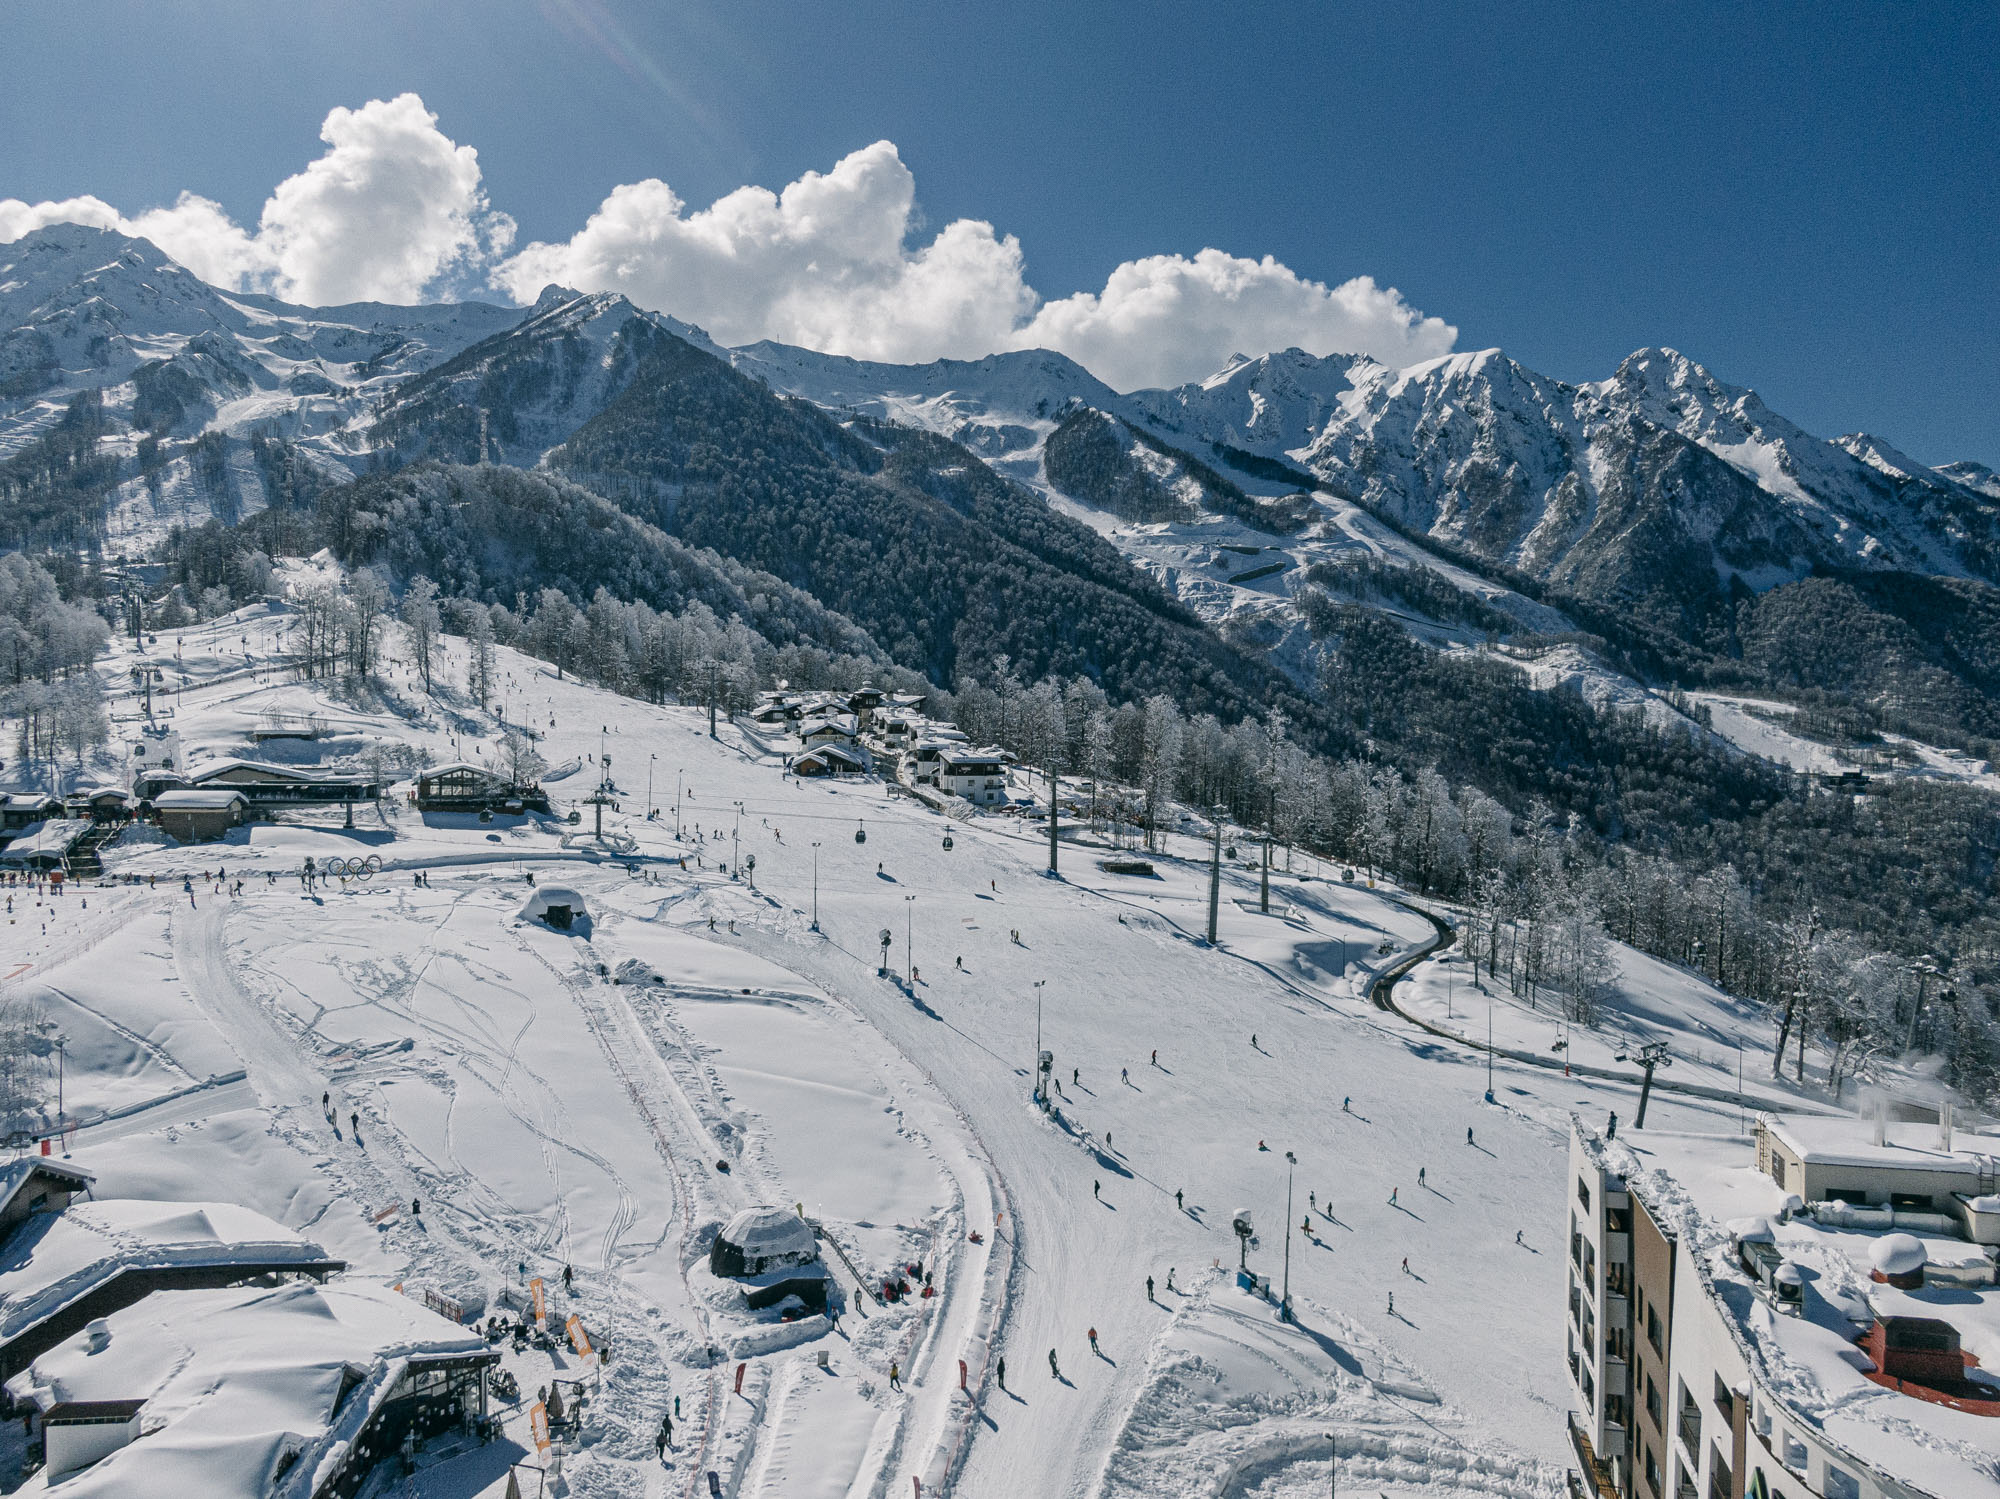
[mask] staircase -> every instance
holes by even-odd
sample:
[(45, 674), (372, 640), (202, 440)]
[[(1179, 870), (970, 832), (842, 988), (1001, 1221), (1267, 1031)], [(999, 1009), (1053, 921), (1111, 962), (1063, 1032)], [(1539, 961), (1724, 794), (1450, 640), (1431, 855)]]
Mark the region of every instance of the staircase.
[(95, 880), (102, 877), (103, 869), (98, 850), (122, 831), (122, 825), (114, 823), (98, 823), (78, 838), (65, 855), (65, 866), (68, 877), (74, 880)]

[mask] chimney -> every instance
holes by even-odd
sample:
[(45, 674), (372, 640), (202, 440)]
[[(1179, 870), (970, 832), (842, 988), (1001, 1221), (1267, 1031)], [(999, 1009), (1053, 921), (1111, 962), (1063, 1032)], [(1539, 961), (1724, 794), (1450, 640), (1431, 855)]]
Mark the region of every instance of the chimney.
[(1886, 1095), (1878, 1095), (1875, 1101), (1873, 1125), (1873, 1143), (1877, 1148), (1886, 1145), (1886, 1129), (1888, 1102)]
[(1948, 1154), (1953, 1150), (1953, 1103), (1948, 1097), (1941, 1101), (1939, 1111), (1939, 1150)]

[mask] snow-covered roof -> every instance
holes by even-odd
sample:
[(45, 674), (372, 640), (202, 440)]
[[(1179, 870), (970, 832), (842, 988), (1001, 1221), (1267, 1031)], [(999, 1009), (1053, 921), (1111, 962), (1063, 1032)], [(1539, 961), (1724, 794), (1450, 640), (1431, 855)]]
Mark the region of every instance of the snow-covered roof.
[(1852, 1116), (1766, 1116), (1760, 1122), (1805, 1164), (1962, 1173), (1979, 1170), (1979, 1156), (2000, 1153), (2000, 1140), (1973, 1136), (1974, 1148), (1967, 1148), (1961, 1136), (1951, 1151), (1939, 1147), (1936, 1125), (1891, 1124), (1886, 1127), (1884, 1144), (1873, 1144), (1873, 1125)]
[(25, 1220), (0, 1248), (0, 1343), (7, 1343), (57, 1310), (124, 1272), (233, 1264), (316, 1266), (336, 1265), (321, 1247), (260, 1213), (232, 1203), (199, 1203), (123, 1199), (73, 1204), (60, 1213), (40, 1214)]
[[(355, 1437), (414, 1358), (486, 1357), (485, 1341), (379, 1283), (341, 1279), (328, 1283), (157, 1294), (108, 1317), (109, 1342), (93, 1353), (82, 1333), (41, 1355), (6, 1387), (42, 1407), (75, 1402), (142, 1400), (143, 1439), (60, 1481), (64, 1499), (117, 1499), (134, 1494), (201, 1494), (206, 1499), (295, 1499), (311, 1493), (343, 1458)], [(47, 1475), (39, 1474), (21, 1492), (48, 1492)], [(276, 1470), (294, 1452), (299, 1455), (274, 1490)]]
[(574, 887), (558, 884), (544, 884), (536, 887), (524, 901), (517, 914), (522, 919), (540, 920), (545, 918), (551, 907), (567, 907), (573, 916), (586, 916), (589, 909), (584, 897)]
[(719, 1237), (741, 1250), (748, 1259), (763, 1260), (792, 1255), (817, 1256), (817, 1242), (810, 1226), (795, 1213), (774, 1206), (743, 1209), (729, 1220)]
[(846, 746), (838, 744), (819, 745), (798, 756), (794, 762), (794, 768), (813, 762), (828, 764), (838, 761), (857, 769), (866, 769), (867, 762), (860, 753)]
[(223, 810), (234, 804), (247, 805), (248, 798), (240, 791), (220, 789), (186, 789), (161, 792), (152, 799), (154, 809), (163, 811)]
[(187, 772), (190, 781), (197, 784), (210, 780), (219, 775), (237, 771), (250, 771), (289, 782), (302, 783), (324, 778), (297, 768), (238, 758), (227, 758), (208, 761), (198, 766), (188, 767)]
[(1015, 758), (1008, 752), (997, 747), (988, 747), (977, 749), (957, 748), (946, 749), (941, 758), (946, 769), (956, 765), (981, 764), (1006, 764)]
[[(1844, 1204), (1829, 1204), (1822, 1216), (1787, 1210), (1788, 1192), (1756, 1167), (1752, 1148), (1740, 1138), (1650, 1131), (1599, 1144), (1604, 1162), (1691, 1251), (1709, 1301), (1746, 1355), (1761, 1384), (1856, 1460), (1941, 1499), (2000, 1499), (2000, 1479), (1990, 1461), (2000, 1421), (1882, 1387), (1869, 1379), (1853, 1340), (1874, 1318), (1909, 1317), (1948, 1321), (1984, 1369), (2000, 1368), (2000, 1286), (1971, 1283), (1987, 1265), (1983, 1247), (1941, 1229), (1892, 1227)], [(1802, 1307), (1796, 1315), (1776, 1310), (1758, 1292), (1734, 1249), (1741, 1230), (1769, 1244), (1799, 1273)], [(1789, 1136), (1838, 1147), (1848, 1134), (1869, 1141), (1873, 1126), (1851, 1117), (1804, 1120), (1789, 1116), (1782, 1121)], [(1952, 1281), (1903, 1291), (1872, 1279), (1874, 1270), (1903, 1275), (1924, 1264), (1943, 1269)], [(1881, 1164), (1866, 1143), (1856, 1152), (1862, 1165)]]
[(462, 761), (455, 761), (424, 767), (418, 774), (423, 778), (433, 778), (456, 772), (468, 772), (498, 780), (505, 779), (503, 775), (493, 768)]
[(52, 805), (60, 805), (59, 799), (45, 793), (17, 791), (0, 791), (0, 809), (15, 811), (26, 809), (38, 809)]
[(93, 826), (86, 819), (50, 819), (37, 824), (30, 824), (0, 852), (0, 863), (21, 863), (37, 857), (56, 858), (64, 854), (79, 837)]

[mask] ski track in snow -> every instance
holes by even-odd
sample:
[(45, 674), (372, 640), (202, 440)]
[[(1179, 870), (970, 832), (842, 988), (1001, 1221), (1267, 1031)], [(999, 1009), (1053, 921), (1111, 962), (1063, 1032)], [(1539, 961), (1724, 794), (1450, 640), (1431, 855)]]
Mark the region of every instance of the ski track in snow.
[[(1629, 1087), (1498, 1062), (1496, 1108), (1480, 1105), (1485, 1059), (1371, 1006), (1367, 979), (1429, 935), (1396, 893), (1274, 871), (1271, 914), (1258, 912), (1255, 871), (1226, 866), (1221, 947), (1205, 946), (1206, 845), (1170, 834), (1152, 879), (1103, 875), (1072, 845), (1055, 880), (1035, 828), (987, 815), (949, 821), (876, 785), (812, 787), (779, 778), (774, 745), (725, 726), (711, 742), (697, 712), (618, 700), (501, 653), (518, 712), (557, 717), (544, 752), (588, 762), (605, 728), (628, 783), (635, 745), (682, 772), (686, 833), (614, 810), (614, 826), (641, 839), (643, 879), (514, 824), (459, 831), (402, 812), (350, 834), (279, 825), (218, 849), (128, 851), (113, 868), (166, 876), (28, 914), (7, 990), (75, 1006), (164, 1096), (78, 1137), (84, 1164), (176, 1162), (184, 1192), (243, 1165), (243, 1192), (311, 1231), (356, 1268), (451, 1294), (497, 1290), (522, 1262), (615, 1353), (567, 1466), (574, 1494), (700, 1495), (712, 1470), (729, 1499), (957, 1494), (1290, 1496), (1325, 1491), (1328, 1434), (1341, 1438), (1343, 1486), (1430, 1499), (1552, 1499), (1561, 1482), (1560, 1137), (1569, 1109), (1629, 1108)], [(921, 1258), (939, 1294), (879, 1305), (829, 1251), (846, 1310), (836, 1335), (755, 1319), (706, 1269), (712, 1232), (741, 1206), (797, 1201), (868, 1278)], [(230, 754), (261, 707), (312, 705), (348, 738), (377, 733), (444, 758), (455, 714), (416, 724), (241, 665), (239, 638), (263, 618), (192, 630), (175, 720), (196, 750)], [(591, 903), (590, 926), (567, 935), (515, 920), (526, 860), (554, 860)], [(1231, 1210), (1257, 1211), (1252, 1263), (1278, 1283), (1288, 1237), (1297, 1329), (1233, 1284)], [(360, 840), (385, 855), (385, 873), (304, 892), (264, 877)], [(1029, 1103), (1038, 978), (1049, 980), (1041, 1031), (1064, 1087), (1048, 1114)], [(1733, 1107), (1655, 1095), (1662, 1125), (1734, 1129)], [(154, 933), (138, 996), (106, 998), (95, 976)], [(722, 871), (739, 801), (759, 862), (755, 892)], [(435, 1499), (499, 1494), (448, 1463), (405, 1489)], [(180, 890), (182, 872), (224, 861), (249, 882), (241, 898)], [(219, 1069), (192, 1049), (241, 1058), (247, 1081), (165, 1095)], [(885, 925), (919, 981), (878, 977), (874, 932)], [(666, 1465), (653, 1460), (652, 1427), (678, 1394), (683, 1417)], [(1655, 1027), (1693, 1003), (1647, 968)], [(575, 1361), (508, 1354), (528, 1392)], [(808, 924), (813, 841), (821, 842), (820, 932)], [(1284, 1222), (1286, 1148), (1300, 1154), (1292, 1223)], [(1722, 1013), (1689, 1009), (1691, 1034)]]

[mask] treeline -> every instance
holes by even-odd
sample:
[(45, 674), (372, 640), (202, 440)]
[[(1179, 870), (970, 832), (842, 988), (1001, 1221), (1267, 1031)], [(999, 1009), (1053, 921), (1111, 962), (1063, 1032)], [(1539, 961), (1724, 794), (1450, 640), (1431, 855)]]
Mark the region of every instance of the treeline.
[(17, 553), (0, 558), (0, 717), (15, 724), (14, 753), (28, 764), (55, 762), (66, 751), (80, 764), (88, 750), (106, 740), (109, 728), (101, 683), (90, 666), (109, 641), (109, 629), (103, 617), (90, 605), (65, 599), (55, 577), (36, 561)]

